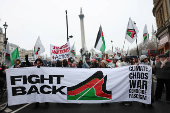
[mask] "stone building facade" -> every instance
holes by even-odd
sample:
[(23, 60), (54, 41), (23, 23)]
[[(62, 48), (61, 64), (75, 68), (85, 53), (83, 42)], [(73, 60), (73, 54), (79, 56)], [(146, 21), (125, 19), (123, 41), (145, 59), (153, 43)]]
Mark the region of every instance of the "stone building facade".
[(4, 41), (4, 37), (5, 39), (2, 28), (0, 28), (0, 63), (2, 63), (4, 58), (4, 54), (3, 54), (5, 50)]
[(154, 7), (153, 8), (153, 15), (154, 15), (156, 19), (157, 29), (156, 37), (159, 39), (159, 43), (158, 50), (160, 50), (161, 54), (163, 54), (169, 50), (170, 50), (170, 0), (153, 0)]

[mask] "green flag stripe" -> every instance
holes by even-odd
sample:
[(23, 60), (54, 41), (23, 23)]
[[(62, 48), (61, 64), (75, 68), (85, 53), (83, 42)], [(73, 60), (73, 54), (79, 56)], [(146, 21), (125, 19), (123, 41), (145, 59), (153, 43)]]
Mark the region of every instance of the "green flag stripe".
[(100, 51), (104, 52), (105, 50), (105, 41), (103, 36), (102, 39), (103, 43), (100, 49)]
[(18, 58), (19, 58), (19, 56), (18, 47), (12, 52), (11, 57), (12, 55), (11, 66), (15, 65), (14, 64), (14, 60)]
[(144, 36), (144, 42), (147, 38), (147, 36)]
[(73, 51), (70, 52), (75, 56), (75, 52)]
[(131, 36), (131, 32), (127, 31), (127, 33), (129, 36), (129, 37), (133, 38)]

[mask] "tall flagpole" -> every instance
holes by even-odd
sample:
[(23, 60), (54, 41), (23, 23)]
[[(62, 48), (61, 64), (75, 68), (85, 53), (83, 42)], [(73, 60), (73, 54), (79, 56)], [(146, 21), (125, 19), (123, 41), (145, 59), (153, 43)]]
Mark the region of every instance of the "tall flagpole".
[[(137, 55), (139, 59), (139, 53), (137, 41), (137, 33), (136, 35), (136, 39), (137, 51)], [(135, 21), (134, 24), (136, 25)]]

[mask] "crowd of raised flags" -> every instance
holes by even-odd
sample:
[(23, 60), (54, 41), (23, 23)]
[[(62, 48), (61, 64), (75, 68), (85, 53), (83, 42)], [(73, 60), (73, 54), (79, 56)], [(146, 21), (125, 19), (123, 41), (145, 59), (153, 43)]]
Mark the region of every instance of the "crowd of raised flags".
[[(137, 27), (136, 26), (135, 21), (134, 23), (130, 17), (128, 23), (126, 32), (125, 37), (125, 38), (128, 42), (133, 43), (136, 39), (137, 41), (137, 35), (139, 31)], [(106, 46), (103, 32), (102, 27), (101, 25), (99, 28), (99, 29), (96, 40), (94, 46), (94, 48), (102, 52), (102, 54), (105, 54)], [(13, 64), (14, 66), (14, 59), (15, 59), (19, 58), (19, 54), (18, 49), (17, 47), (14, 51), (10, 52), (9, 46), (9, 42), (6, 46), (5, 58), (5, 62), (10, 68)], [(40, 37), (38, 37), (35, 44), (33, 54), (32, 52), (32, 57), (34, 57), (34, 59), (39, 58), (40, 54), (41, 54), (46, 51), (42, 43), (41, 42)], [(115, 52), (113, 52), (113, 57), (119, 59), (123, 56), (129, 55), (128, 54), (129, 50), (129, 47), (128, 49), (124, 55), (120, 49), (121, 48), (116, 48)], [(143, 45), (144, 47), (147, 43), (149, 39), (149, 34), (147, 29), (147, 25), (144, 26), (143, 35)], [(74, 43), (70, 50), (69, 57), (75, 58), (76, 54), (75, 43)], [(82, 49), (82, 58), (85, 62), (85, 56), (83, 54), (85, 54), (87, 50), (86, 45), (84, 44)], [(92, 53), (91, 57), (99, 57), (99, 54), (96, 54)], [(124, 47), (125, 42), (124, 40), (123, 49)]]

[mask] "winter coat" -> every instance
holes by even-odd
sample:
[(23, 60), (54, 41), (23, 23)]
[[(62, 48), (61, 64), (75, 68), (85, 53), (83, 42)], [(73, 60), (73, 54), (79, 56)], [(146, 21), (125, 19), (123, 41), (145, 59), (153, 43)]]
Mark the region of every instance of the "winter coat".
[(82, 67), (83, 68), (90, 68), (91, 62), (85, 62)]
[(160, 68), (160, 67), (162, 63), (160, 61), (158, 62), (157, 62), (155, 67), (156, 75), (157, 78), (166, 79), (170, 79), (170, 62), (167, 62), (163, 68)]
[[(151, 103), (154, 103), (154, 82), (153, 82), (153, 77), (152, 77), (152, 85), (151, 85)], [(144, 62), (139, 62), (139, 64), (148, 65), (149, 67), (150, 63), (149, 62), (144, 63)], [(152, 76), (152, 75), (151, 75)]]
[(109, 62), (106, 66), (106, 67), (111, 68), (115, 68), (115, 64), (114, 64), (111, 62)]

